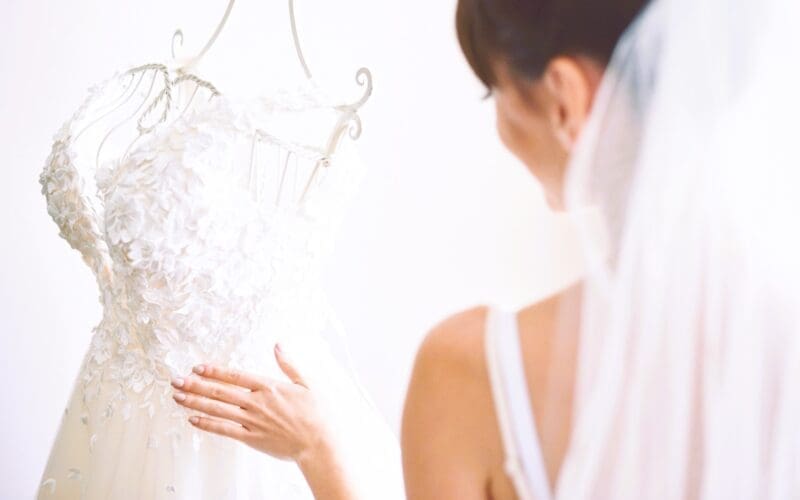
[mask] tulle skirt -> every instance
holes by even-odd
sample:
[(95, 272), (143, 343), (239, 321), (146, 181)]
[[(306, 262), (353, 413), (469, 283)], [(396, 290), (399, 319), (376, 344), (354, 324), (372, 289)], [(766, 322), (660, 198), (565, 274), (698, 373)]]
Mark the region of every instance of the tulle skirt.
[[(124, 394), (130, 390), (100, 374), (88, 398), (85, 384), (87, 360), (84, 362), (52, 448), (38, 491), (39, 499), (123, 500), (130, 499), (190, 499), (194, 500), (313, 499), (312, 494), (297, 464), (261, 453), (240, 442), (198, 430), (187, 422), (191, 411), (174, 404), (169, 379), (156, 380), (145, 394)], [(400, 452), (396, 435), (321, 340), (289, 347), (289, 351), (315, 392), (327, 402), (336, 436), (356, 490), (366, 498), (404, 498)], [(109, 371), (124, 359), (108, 359), (103, 366)], [(132, 401), (136, 403), (122, 404), (118, 401)]]

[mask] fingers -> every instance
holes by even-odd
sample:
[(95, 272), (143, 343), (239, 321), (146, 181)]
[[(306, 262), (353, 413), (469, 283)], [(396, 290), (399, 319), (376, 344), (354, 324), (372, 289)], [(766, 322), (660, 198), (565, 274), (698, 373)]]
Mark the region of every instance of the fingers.
[(294, 365), (289, 357), (284, 353), (279, 344), (275, 344), (274, 350), (276, 359), (279, 366), (292, 382), (307, 387), (306, 382), (298, 370)]
[(174, 400), (179, 404), (185, 407), (199, 411), (212, 416), (219, 417), (236, 422), (243, 425), (247, 420), (247, 416), (246, 411), (238, 407), (218, 401), (212, 400), (202, 396), (198, 396), (182, 392), (178, 392), (173, 395)]
[(248, 393), (237, 387), (231, 387), (197, 377), (188, 377), (186, 378), (176, 378), (172, 380), (172, 385), (181, 391), (232, 404), (246, 409), (248, 405)]
[(200, 429), (205, 431), (243, 441), (247, 438), (247, 430), (242, 426), (236, 423), (225, 421), (209, 417), (193, 416), (188, 419), (192, 425)]
[(216, 380), (241, 387), (253, 390), (257, 390), (263, 386), (263, 381), (257, 376), (234, 369), (212, 365), (198, 365), (193, 368), (193, 372), (205, 378)]

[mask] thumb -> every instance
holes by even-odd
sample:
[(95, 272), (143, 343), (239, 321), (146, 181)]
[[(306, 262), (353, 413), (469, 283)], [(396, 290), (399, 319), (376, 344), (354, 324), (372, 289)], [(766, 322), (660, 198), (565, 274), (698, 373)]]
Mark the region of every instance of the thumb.
[(276, 343), (274, 350), (276, 359), (279, 366), (292, 382), (303, 386), (307, 388), (307, 384), (297, 368), (292, 361), (281, 348), (280, 344)]

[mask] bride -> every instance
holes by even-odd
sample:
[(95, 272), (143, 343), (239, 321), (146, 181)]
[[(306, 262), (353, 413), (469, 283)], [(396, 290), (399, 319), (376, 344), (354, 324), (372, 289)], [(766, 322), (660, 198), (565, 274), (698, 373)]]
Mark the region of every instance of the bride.
[[(799, 212), (800, 160), (793, 133), (800, 108), (800, 73), (794, 52), (800, 44), (800, 4), (775, 0), (673, 0), (594, 2), (458, 0), (458, 38), (472, 68), (494, 96), (500, 137), (545, 187), (551, 205), (575, 213), (589, 272), (581, 283), (517, 312), (479, 306), (442, 322), (426, 338), (417, 357), (405, 404), (402, 444), (407, 495), (415, 499), (541, 498), (655, 498), (784, 499), (800, 497), (800, 239), (795, 218)], [(176, 402), (200, 412), (191, 419), (196, 427), (245, 442), (263, 452), (296, 459), (318, 498), (354, 498), (345, 463), (336, 457), (346, 448), (335, 444), (316, 403), (319, 395), (288, 356), (278, 348), (274, 353), (291, 382), (281, 382), (206, 364), (195, 368), (194, 375), (174, 381)]]

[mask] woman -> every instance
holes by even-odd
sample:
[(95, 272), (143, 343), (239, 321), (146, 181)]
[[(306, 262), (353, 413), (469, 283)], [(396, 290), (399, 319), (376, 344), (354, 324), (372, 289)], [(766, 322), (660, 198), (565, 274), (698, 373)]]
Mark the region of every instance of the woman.
[[(575, 208), (595, 203), (601, 210), (600, 226), (581, 224), (590, 272), (584, 282), (514, 314), (480, 306), (443, 321), (426, 337), (416, 359), (403, 414), (402, 442), (407, 495), (413, 499), (548, 498), (555, 492), (562, 498), (800, 498), (800, 274), (800, 239), (796, 231), (800, 156), (791, 136), (800, 106), (800, 72), (791, 54), (800, 44), (800, 6), (773, 0), (656, 0), (631, 24), (644, 2), (541, 1), (459, 0), (457, 19), (459, 39), (468, 61), (495, 98), (498, 130), (502, 139), (541, 182), (553, 207)], [(258, 409), (256, 431), (201, 418), (195, 425), (298, 460), (320, 498), (349, 498), (347, 472), (340, 469), (323, 421), (314, 415), (314, 392), (303, 387), (301, 378), (278, 352), (279, 361), (295, 384), (248, 380), (255, 391), (233, 402), (212, 381), (248, 378), (209, 366), (184, 389), (196, 395), (183, 400), (184, 405), (221, 417), (215, 398)]]
[[(512, 325), (500, 326), (504, 313), (488, 307), (472, 308), (444, 321), (429, 333), (418, 353), (407, 396), (402, 431), (407, 496), (416, 499), (457, 498), (463, 499), (550, 498), (568, 445), (578, 328), (577, 317), (581, 288), (577, 285), (513, 314)], [(540, 182), (552, 209), (564, 208), (563, 187), (569, 155), (589, 115), (595, 92), (618, 39), (642, 6), (642, 1), (591, 2), (460, 0), (457, 9), (458, 40), (472, 68), (494, 98), (498, 132), (504, 145), (520, 159)], [(506, 390), (507, 396), (523, 402), (522, 407), (503, 409), (503, 401), (497, 397)], [(516, 336), (520, 336), (503, 352), (504, 340), (487, 338), (490, 333), (501, 337)], [(523, 369), (508, 371), (521, 353)], [(491, 351), (494, 343), (501, 359), (493, 363)], [(524, 455), (518, 464), (514, 451)], [(521, 383), (502, 379), (520, 377)], [(533, 428), (530, 434), (520, 427)]]

